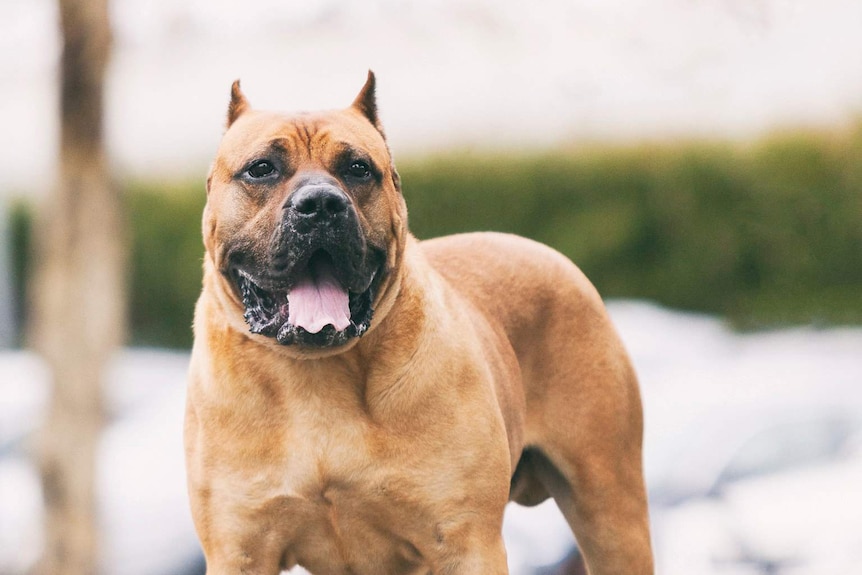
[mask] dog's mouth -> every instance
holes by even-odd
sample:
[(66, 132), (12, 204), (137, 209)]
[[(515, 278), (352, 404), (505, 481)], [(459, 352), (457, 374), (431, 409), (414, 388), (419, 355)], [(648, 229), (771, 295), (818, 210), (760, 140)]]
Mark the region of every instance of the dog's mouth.
[(372, 305), (379, 281), (380, 267), (369, 273), (366, 281), (361, 282), (361, 291), (354, 292), (345, 287), (345, 283), (339, 276), (331, 255), (326, 250), (318, 250), (308, 259), (307, 264), (298, 266), (289, 279), (276, 281), (254, 277), (246, 271), (235, 269), (233, 276), (245, 309), (244, 317), (252, 333), (273, 337), (282, 345), (297, 344), (312, 347), (329, 347), (340, 346), (355, 337), (361, 336), (370, 326), (373, 312)]

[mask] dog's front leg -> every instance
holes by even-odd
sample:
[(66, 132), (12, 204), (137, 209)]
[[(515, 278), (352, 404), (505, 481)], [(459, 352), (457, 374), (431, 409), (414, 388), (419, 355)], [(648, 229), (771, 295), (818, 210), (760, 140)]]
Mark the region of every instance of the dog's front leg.
[(451, 573), (454, 575), (508, 575), (508, 569), (505, 550), (503, 550), (501, 541), (499, 548), (486, 549), (474, 554), (466, 556), (460, 559), (450, 568), (442, 571), (442, 573)]
[(212, 485), (193, 485), (190, 494), (194, 520), (206, 561), (206, 575), (277, 575), (281, 572), (285, 551), (283, 533), (271, 528), (271, 518), (261, 513), (261, 509), (238, 503), (228, 495), (221, 493), (219, 497), (211, 496)]
[[(482, 532), (474, 531), (467, 536), (460, 534), (447, 536), (454, 545), (445, 549), (441, 555), (443, 559), (434, 563), (432, 572), (450, 575), (508, 575), (507, 556), (502, 536), (499, 530), (489, 530)], [(438, 530), (438, 540), (441, 538)]]
[(275, 545), (269, 544), (265, 535), (258, 541), (241, 544), (222, 543), (214, 542), (205, 546), (206, 570), (206, 575), (278, 575), (281, 571), (281, 552)]

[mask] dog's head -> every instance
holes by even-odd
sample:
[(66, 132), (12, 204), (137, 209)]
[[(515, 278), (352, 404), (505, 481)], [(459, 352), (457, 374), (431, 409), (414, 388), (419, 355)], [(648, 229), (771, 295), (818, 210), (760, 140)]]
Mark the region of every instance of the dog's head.
[(406, 211), (398, 179), (377, 114), (374, 75), (369, 71), (368, 80), (351, 106), (343, 110), (289, 115), (253, 110), (236, 82), (232, 87), (227, 127), (207, 181), (207, 202), (202, 225), (209, 266), (216, 277), (205, 279), (205, 289), (216, 289), (236, 324), (244, 320), (254, 337), (302, 349), (341, 348), (371, 328), (376, 308), (392, 280), (393, 272), (398, 266), (406, 235)]

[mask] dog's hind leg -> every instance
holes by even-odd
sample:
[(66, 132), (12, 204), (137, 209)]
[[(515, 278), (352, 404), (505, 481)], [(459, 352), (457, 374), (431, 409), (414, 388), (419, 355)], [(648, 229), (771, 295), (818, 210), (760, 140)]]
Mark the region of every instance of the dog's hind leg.
[[(651, 575), (654, 570), (649, 530), (648, 509), (642, 466), (642, 413), (634, 375), (629, 371), (627, 376), (633, 380), (622, 385), (612, 383), (606, 393), (592, 393), (580, 395), (577, 405), (562, 403), (550, 408), (546, 421), (555, 422), (532, 459), (533, 471), (554, 499), (573, 530), (591, 575)], [(614, 389), (628, 389), (628, 393), (614, 393)]]

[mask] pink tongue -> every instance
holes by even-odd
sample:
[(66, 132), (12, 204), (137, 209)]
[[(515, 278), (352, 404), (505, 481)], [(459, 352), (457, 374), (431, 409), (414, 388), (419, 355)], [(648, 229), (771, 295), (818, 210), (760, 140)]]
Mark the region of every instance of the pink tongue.
[(288, 322), (297, 327), (301, 327), (310, 333), (317, 333), (327, 325), (332, 325), (338, 332), (350, 326), (349, 296), (347, 292), (335, 277), (330, 262), (315, 257), (311, 264), (310, 271), (288, 292), (289, 313)]

